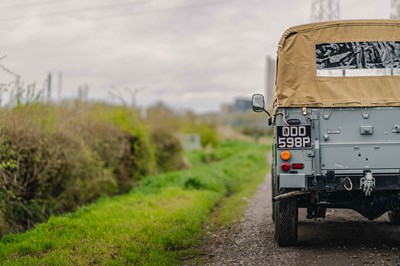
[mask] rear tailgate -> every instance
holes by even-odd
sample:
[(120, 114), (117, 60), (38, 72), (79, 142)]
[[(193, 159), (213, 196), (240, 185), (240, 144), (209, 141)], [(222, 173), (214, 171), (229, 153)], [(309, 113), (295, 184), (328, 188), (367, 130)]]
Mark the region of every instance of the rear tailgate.
[(323, 172), (331, 170), (338, 172), (342, 171), (367, 170), (398, 171), (400, 167), (400, 108), (394, 107), (375, 107), (373, 108), (337, 108), (319, 109), (319, 144), (321, 161), (320, 165)]

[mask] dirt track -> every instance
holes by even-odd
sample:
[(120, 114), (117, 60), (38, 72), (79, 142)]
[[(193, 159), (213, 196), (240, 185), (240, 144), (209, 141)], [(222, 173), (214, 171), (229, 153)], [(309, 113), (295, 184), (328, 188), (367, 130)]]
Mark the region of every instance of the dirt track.
[(299, 237), (298, 246), (287, 248), (278, 247), (274, 241), (274, 225), (271, 218), (272, 213), (269, 176), (250, 201), (244, 218), (236, 229), (223, 229), (219, 232), (211, 236), (205, 252), (206, 261), (211, 265), (350, 265), (400, 265), (400, 226), (391, 225), (385, 215), (374, 221), (370, 221), (357, 213), (349, 210), (328, 210), (326, 220), (306, 220), (304, 209), (299, 212)]

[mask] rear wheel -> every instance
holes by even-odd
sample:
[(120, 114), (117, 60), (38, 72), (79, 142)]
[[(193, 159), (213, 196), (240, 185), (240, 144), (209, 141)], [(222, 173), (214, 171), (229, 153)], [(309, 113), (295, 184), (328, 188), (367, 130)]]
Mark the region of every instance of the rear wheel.
[(276, 207), (277, 203), (276, 202), (272, 202), (272, 219), (274, 223), (276, 220)]
[(389, 211), (388, 213), (388, 217), (391, 223), (396, 225), (400, 225), (400, 213), (397, 211)]
[(298, 235), (298, 218), (297, 197), (289, 197), (291, 198), (284, 199), (275, 203), (276, 204), (275, 223), (275, 238), (279, 246), (291, 246), (296, 244)]
[(275, 167), (272, 167), (271, 170), (271, 192), (272, 210), (272, 218), (273, 222), (275, 222), (276, 210), (276, 204), (277, 203), (273, 202), (273, 199), (276, 195), (276, 184), (274, 183), (275, 177)]

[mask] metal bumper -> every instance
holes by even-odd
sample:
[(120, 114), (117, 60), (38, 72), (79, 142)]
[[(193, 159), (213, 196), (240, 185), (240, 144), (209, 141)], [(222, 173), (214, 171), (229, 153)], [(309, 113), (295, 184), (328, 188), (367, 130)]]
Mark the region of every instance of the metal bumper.
[[(313, 191), (321, 191), (336, 192), (353, 190), (356, 191), (363, 189), (362, 179), (367, 175), (365, 173), (345, 174), (328, 173), (327, 175), (317, 176), (308, 176), (303, 173), (296, 174), (281, 174), (278, 176), (279, 182), (279, 190), (290, 190)], [(375, 184), (373, 189), (374, 191), (395, 190), (400, 190), (400, 173), (382, 174), (384, 173), (372, 173)]]
[[(306, 180), (307, 186), (307, 191), (325, 191), (329, 192), (342, 191), (359, 191), (364, 189), (363, 179), (368, 175), (364, 174), (339, 174), (329, 173), (331, 174), (320, 176), (307, 176)], [(370, 176), (372, 176), (374, 180), (374, 184), (373, 191), (400, 190), (400, 174), (384, 174), (374, 173)]]
[(299, 173), (301, 174), (280, 174), (279, 177), (279, 189), (306, 189), (307, 187), (307, 182), (306, 175), (303, 173)]

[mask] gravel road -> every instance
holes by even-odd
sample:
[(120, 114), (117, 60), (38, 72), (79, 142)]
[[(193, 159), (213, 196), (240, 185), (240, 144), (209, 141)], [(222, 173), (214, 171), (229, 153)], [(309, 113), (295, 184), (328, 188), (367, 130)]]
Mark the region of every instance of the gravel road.
[(306, 220), (304, 210), (299, 211), (299, 239), (297, 247), (283, 248), (276, 245), (274, 239), (274, 225), (272, 221), (271, 194), (269, 176), (267, 176), (265, 181), (259, 188), (255, 195), (249, 202), (245, 215), (238, 226), (233, 228), (223, 228), (217, 233), (210, 236), (204, 252), (208, 265), (348, 265), (400, 265), (400, 227), (391, 225), (385, 215), (374, 221), (370, 221), (357, 213), (349, 210), (328, 210), (326, 220)]

